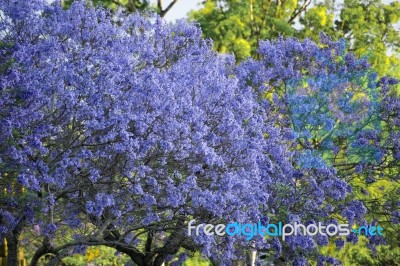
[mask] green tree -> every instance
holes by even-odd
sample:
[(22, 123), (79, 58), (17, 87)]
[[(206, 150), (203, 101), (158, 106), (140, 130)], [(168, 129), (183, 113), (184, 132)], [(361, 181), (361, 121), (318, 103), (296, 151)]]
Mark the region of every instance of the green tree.
[(190, 14), (190, 18), (199, 21), (205, 36), (209, 37), (214, 41), (214, 45), (217, 50), (221, 52), (233, 52), (238, 59), (242, 59), (255, 54), (259, 39), (273, 39), (280, 35), (287, 36), (294, 36), (296, 31), (293, 25), (295, 20), (302, 11), (310, 4), (309, 0), (303, 1), (302, 3), (294, 0), (286, 1), (270, 1), (250, 0), (246, 1), (234, 0), (226, 0), (222, 1), (208, 0), (203, 3), (203, 8)]
[(221, 52), (233, 53), (240, 60), (250, 56), (255, 56), (259, 40), (268, 39), (274, 39), (280, 36), (293, 36), (301, 39), (309, 37), (315, 41), (319, 41), (319, 33), (323, 31), (335, 40), (342, 38), (346, 39), (349, 50), (360, 56), (367, 56), (374, 67), (381, 74), (397, 74), (399, 69), (399, 60), (398, 55), (400, 44), (400, 36), (398, 24), (400, 20), (400, 3), (396, 1), (389, 4), (383, 3), (379, 0), (346, 0), (342, 1), (280, 0), (206, 0), (201, 9), (190, 14), (190, 18), (200, 23), (205, 36), (210, 37), (214, 42), (215, 49)]
[(400, 19), (400, 2), (394, 1), (389, 4), (382, 3), (380, 0), (345, 0), (342, 5), (325, 2), (330, 4), (320, 3), (309, 9), (300, 19), (300, 23), (305, 27), (299, 33), (299, 38), (310, 37), (315, 38), (315, 34), (320, 31), (324, 31), (336, 39), (343, 38), (347, 40), (349, 50), (360, 56), (367, 56), (370, 62), (380, 75), (387, 74), (397, 74), (399, 62), (398, 54), (400, 45), (399, 23)]

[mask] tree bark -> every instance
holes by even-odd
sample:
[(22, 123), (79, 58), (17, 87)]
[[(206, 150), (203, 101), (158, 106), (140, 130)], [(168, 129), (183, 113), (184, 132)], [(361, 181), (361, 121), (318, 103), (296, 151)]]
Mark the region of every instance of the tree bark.
[(19, 265), (18, 248), (18, 236), (11, 232), (9, 232), (6, 236), (8, 252), (7, 259), (7, 266), (17, 266)]
[(52, 252), (52, 247), (50, 243), (50, 239), (47, 237), (45, 237), (43, 241), (42, 246), (37, 250), (33, 256), (29, 265), (32, 266), (37, 266), (38, 263), (40, 258), (44, 255)]

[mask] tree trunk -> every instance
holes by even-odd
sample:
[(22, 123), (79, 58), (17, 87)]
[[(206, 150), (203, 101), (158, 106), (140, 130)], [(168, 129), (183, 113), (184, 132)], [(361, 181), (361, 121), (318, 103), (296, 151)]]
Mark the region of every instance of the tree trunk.
[(52, 248), (49, 237), (46, 236), (43, 241), (42, 246), (38, 249), (37, 250), (33, 256), (29, 265), (30, 266), (37, 266), (40, 258), (44, 255), (50, 252), (52, 252)]
[(153, 263), (151, 264), (154, 266), (161, 266), (163, 265), (166, 258), (167, 257), (166, 254), (159, 254), (155, 259)]
[(249, 266), (255, 266), (256, 259), (257, 253), (257, 251), (255, 250), (249, 250), (246, 257), (246, 265)]
[(7, 257), (7, 266), (18, 266), (19, 264), (19, 260), (18, 255), (19, 257), (18, 250), (18, 235), (15, 235), (15, 234), (11, 232), (6, 235), (6, 236), (8, 252)]

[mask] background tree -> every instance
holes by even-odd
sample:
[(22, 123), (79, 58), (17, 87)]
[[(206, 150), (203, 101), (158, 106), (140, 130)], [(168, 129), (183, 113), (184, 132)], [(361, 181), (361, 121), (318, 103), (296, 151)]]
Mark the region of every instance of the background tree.
[(319, 34), (322, 30), (336, 40), (345, 39), (347, 47), (358, 56), (368, 56), (369, 61), (380, 75), (385, 74), (393, 74), (398, 75), (398, 53), (400, 37), (398, 23), (400, 19), (400, 4), (397, 0), (389, 4), (383, 3), (379, 0), (372, 0), (316, 1), (307, 0), (293, 1), (255, 0), (244, 1), (228, 0), (224, 1), (216, 0), (208, 0), (203, 3), (203, 8), (190, 14), (190, 18), (199, 22), (205, 36), (213, 39), (215, 49), (221, 52), (235, 53), (236, 58), (241, 60), (249, 56), (256, 56), (259, 41), (275, 39), (279, 36), (297, 37), (301, 39), (308, 37), (318, 42)]

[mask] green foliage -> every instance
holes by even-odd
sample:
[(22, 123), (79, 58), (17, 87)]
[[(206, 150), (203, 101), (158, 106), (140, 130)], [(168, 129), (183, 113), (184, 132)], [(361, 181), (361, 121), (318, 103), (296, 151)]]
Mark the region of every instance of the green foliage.
[(212, 264), (207, 260), (203, 257), (201, 255), (199, 252), (197, 252), (195, 253), (182, 264), (185, 266), (211, 266)]
[(378, 247), (375, 254), (367, 246), (368, 242), (367, 237), (361, 236), (357, 244), (350, 243), (346, 243), (342, 249), (338, 249), (332, 241), (330, 241), (329, 245), (321, 248), (321, 253), (325, 255), (333, 256), (340, 259), (344, 265), (349, 266), (356, 266), (360, 265), (367, 266), (379, 266), (396, 265), (400, 265), (400, 249), (395, 249), (392, 247), (384, 245)]
[(295, 33), (291, 23), (290, 15), (293, 11), (298, 1), (285, 1), (281, 4), (277, 4), (272, 1), (268, 3), (256, 0), (244, 1), (233, 0), (223, 1), (207, 0), (204, 4), (203, 8), (198, 11), (191, 13), (190, 17), (200, 23), (205, 36), (210, 37), (214, 42), (215, 48), (219, 51), (228, 53), (233, 52), (238, 59), (243, 59), (255, 54), (256, 48), (259, 40), (275, 38), (280, 35), (287, 36), (291, 36)]
[(107, 247), (101, 246), (91, 247), (86, 250), (86, 255), (82, 255), (76, 254), (72, 256), (63, 259), (64, 264), (68, 266), (76, 266), (83, 265), (81, 266), (92, 265), (124, 265), (131, 260), (126, 255), (120, 254), (115, 255), (115, 249)]
[(399, 30), (395, 30), (395, 25), (400, 19), (400, 3), (395, 1), (391, 4), (384, 4), (380, 1), (372, 0), (366, 0), (362, 1), (354, 0), (346, 0), (340, 14), (340, 20), (335, 22), (334, 28), (337, 33), (337, 37), (344, 37), (349, 41), (350, 49), (358, 55), (367, 55), (370, 62), (381, 75), (385, 74), (393, 70), (393, 67), (399, 66), (399, 58), (393, 55), (387, 54), (390, 52), (394, 53), (399, 52), (400, 39)]
[(274, 39), (280, 36), (294, 36), (302, 39), (308, 37), (318, 42), (321, 30), (335, 39), (346, 38), (349, 50), (360, 56), (366, 56), (380, 75), (389, 74), (400, 77), (399, 65), (400, 61), (398, 55), (400, 44), (399, 28), (395, 26), (400, 20), (400, 3), (396, 1), (390, 4), (383, 3), (379, 0), (346, 0), (340, 4), (333, 1), (328, 1), (294, 0), (283, 1), (261, 0), (250, 0), (246, 1), (228, 0), (221, 1), (213, 0), (208, 0), (203, 3), (203, 8), (190, 14), (190, 18), (200, 23), (205, 36), (210, 37), (214, 42), (215, 50), (226, 53), (234, 53), (237, 59), (241, 60), (249, 56), (255, 56), (259, 40), (268, 39)]

